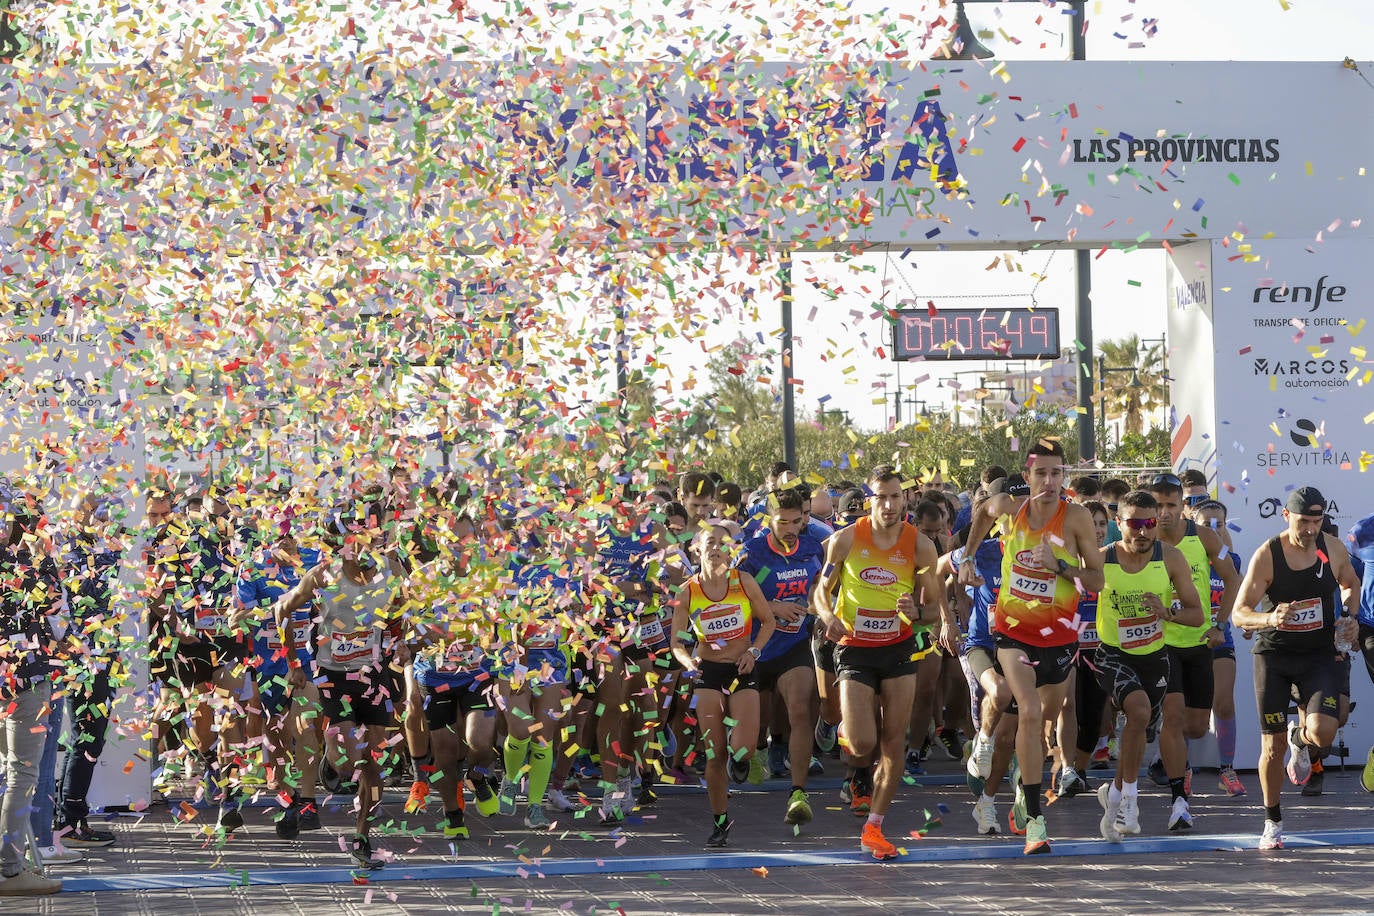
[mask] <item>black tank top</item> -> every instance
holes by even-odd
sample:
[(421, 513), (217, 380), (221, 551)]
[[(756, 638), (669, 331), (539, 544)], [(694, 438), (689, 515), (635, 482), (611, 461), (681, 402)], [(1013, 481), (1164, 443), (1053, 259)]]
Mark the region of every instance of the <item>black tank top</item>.
[(1266, 593), (1273, 604), (1287, 603), (1299, 605), (1298, 617), (1283, 629), (1265, 629), (1256, 636), (1256, 653), (1303, 652), (1326, 650), (1334, 651), (1335, 597), (1339, 584), (1331, 568), (1324, 535), (1318, 533), (1316, 543), (1317, 561), (1314, 565), (1298, 570), (1291, 569), (1285, 561), (1280, 535), (1267, 541), (1273, 568), (1273, 577)]

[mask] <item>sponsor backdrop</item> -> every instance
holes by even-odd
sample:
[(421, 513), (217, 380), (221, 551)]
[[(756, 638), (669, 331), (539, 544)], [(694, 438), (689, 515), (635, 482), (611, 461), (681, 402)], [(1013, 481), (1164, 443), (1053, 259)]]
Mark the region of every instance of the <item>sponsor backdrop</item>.
[[(144, 478), (144, 445), (123, 373), (111, 364), (104, 325), (90, 317), (89, 305), (58, 300), (5, 323), (3, 352), (5, 390), (0, 473), (43, 490), (48, 511), (57, 510), (59, 498), (69, 503), (76, 493), (111, 485), (124, 506), (123, 525), (136, 530), (142, 515), (141, 501), (133, 497), (126, 484)], [(151, 774), (146, 742), (147, 656), (140, 648), (144, 606), (135, 596), (142, 583), (137, 540), (130, 540), (120, 571), (113, 609), (125, 615), (120, 637), (131, 686), (117, 695), (105, 746), (88, 799), (93, 806), (145, 806), (150, 796)]]
[[(1206, 282), (1205, 256), (1193, 257), (1190, 246), (1176, 248), (1169, 265), (1169, 335), (1175, 411), (1175, 467), (1203, 466), (1214, 478), (1218, 496), (1229, 507), (1232, 542), (1246, 564), (1263, 542), (1283, 529), (1282, 507), (1292, 489), (1309, 484), (1320, 489), (1343, 538), (1353, 521), (1374, 512), (1374, 471), (1367, 472), (1374, 416), (1374, 364), (1366, 350), (1374, 320), (1374, 270), (1367, 241), (1348, 239), (1268, 241), (1263, 262), (1236, 257), (1234, 248), (1212, 241), (1210, 282)], [(1258, 756), (1258, 738), (1249, 641), (1237, 637), (1238, 674), (1235, 695), (1239, 730), (1238, 763), (1248, 768)], [(1374, 690), (1357, 656), (1351, 679), (1351, 695), (1359, 704), (1343, 732), (1344, 741), (1359, 760), (1374, 742)], [(1206, 395), (1214, 391), (1214, 424), (1207, 423)], [(1199, 353), (1201, 339), (1212, 341), (1211, 358)]]

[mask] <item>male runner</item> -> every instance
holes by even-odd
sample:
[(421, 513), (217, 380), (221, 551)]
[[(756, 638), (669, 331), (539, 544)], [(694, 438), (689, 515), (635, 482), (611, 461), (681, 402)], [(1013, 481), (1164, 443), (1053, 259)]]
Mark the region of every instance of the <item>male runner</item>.
[[(1353, 569), (1363, 582), (1358, 615), (1358, 643), (1369, 675), (1374, 681), (1374, 575), (1370, 574), (1369, 567), (1374, 566), (1374, 515), (1369, 515), (1356, 522), (1347, 535)], [(1374, 793), (1374, 748), (1371, 748), (1362, 775), (1362, 787), (1368, 792)]]
[[(1266, 815), (1260, 850), (1283, 848), (1280, 792), (1283, 776), (1285, 747), (1289, 748), (1288, 776), (1297, 785), (1305, 784), (1311, 773), (1310, 747), (1327, 754), (1338, 727), (1339, 682), (1334, 647), (1335, 640), (1355, 641), (1360, 584), (1341, 541), (1320, 534), (1327, 502), (1315, 487), (1305, 486), (1292, 491), (1282, 512), (1288, 528), (1262, 545), (1252, 557), (1232, 616), (1238, 626), (1257, 632), (1253, 651), (1256, 694), (1262, 737), (1259, 770)], [(1286, 722), (1292, 686), (1299, 688), (1299, 715), (1296, 722)], [(1344, 607), (1338, 610), (1335, 596), (1338, 586), (1343, 592)], [(1273, 603), (1268, 612), (1258, 610), (1262, 597)]]
[[(1077, 613), (1080, 590), (1099, 591), (1102, 584), (1102, 556), (1097, 547), (1091, 514), (1081, 506), (1063, 501), (1064, 457), (1060, 442), (1042, 439), (1028, 449), (1026, 477), (1031, 490), (1029, 499), (1018, 510), (1010, 494), (994, 495), (972, 518), (968, 543), (980, 543), (1000, 518), (1015, 513), (1011, 520), (1002, 524), (1003, 556), (1002, 585), (994, 619), (997, 636), (997, 667), (1007, 680), (1018, 707), (1017, 756), (1023, 767), (1020, 782), (1027, 816), (1025, 854), (1049, 852), (1046, 824), (1040, 810), (1040, 781), (1046, 750), (1044, 722), (1057, 720), (1064, 700), (1078, 636)], [(959, 575), (961, 584), (976, 585), (980, 580), (974, 564), (962, 564)]]
[(1161, 542), (1178, 548), (1188, 560), (1197, 594), (1210, 596), (1212, 573), (1220, 577), (1223, 585), (1216, 621), (1204, 620), (1194, 627), (1169, 619), (1164, 626), (1165, 643), (1170, 655), (1170, 682), (1164, 701), (1159, 736), (1161, 763), (1151, 762), (1151, 774), (1158, 783), (1161, 775), (1171, 791), (1174, 816), (1169, 829), (1186, 829), (1192, 825), (1187, 803), (1191, 788), (1186, 741), (1202, 738), (1209, 730), (1214, 692), (1213, 649), (1223, 644), (1240, 578), (1218, 533), (1184, 517), (1184, 491), (1182, 481), (1171, 473), (1154, 476), (1148, 488), (1158, 504), (1156, 532)]
[(784, 821), (797, 826), (809, 822), (813, 817), (806, 791), (813, 735), (811, 717), (816, 688), (811, 642), (812, 619), (808, 612), (809, 598), (822, 566), (824, 549), (819, 541), (803, 532), (806, 517), (802, 492), (796, 488), (782, 488), (772, 495), (768, 527), (761, 536), (746, 541), (738, 569), (757, 581), (777, 623), (774, 634), (764, 646), (755, 670), (761, 694), (779, 693), (785, 707), (790, 728), (788, 743), (792, 788)]
[[(1206, 620), (1189, 564), (1183, 553), (1159, 539), (1156, 499), (1147, 491), (1132, 491), (1120, 500), (1117, 518), (1124, 538), (1102, 549), (1105, 583), (1098, 597), (1096, 624), (1100, 643), (1095, 656), (1098, 682), (1127, 718), (1120, 738), (1116, 779), (1099, 787), (1098, 798), (1105, 812), (1100, 824), (1103, 838), (1115, 842), (1124, 834), (1140, 833), (1137, 778), (1144, 749), (1146, 727), (1159, 715), (1170, 678), (1171, 656), (1167, 648), (1165, 628), (1170, 621), (1194, 627)], [(1168, 829), (1187, 829), (1192, 826), (1186, 798), (1175, 796)]]
[[(901, 478), (891, 467), (879, 466), (870, 474), (868, 483), (872, 491), (870, 515), (829, 538), (820, 587), (814, 590), (816, 609), (828, 637), (836, 641), (835, 662), (845, 735), (857, 771), (852, 806), (862, 814), (864, 796), (872, 795), (860, 845), (878, 859), (894, 859), (898, 850), (882, 833), (883, 820), (902, 775), (907, 726), (914, 696), (917, 661), (931, 650), (930, 628), (939, 618), (939, 640), (950, 653), (957, 650), (958, 628), (937, 572), (938, 557), (933, 544), (903, 519), (904, 499)], [(880, 760), (872, 778), (860, 764), (876, 751)]]

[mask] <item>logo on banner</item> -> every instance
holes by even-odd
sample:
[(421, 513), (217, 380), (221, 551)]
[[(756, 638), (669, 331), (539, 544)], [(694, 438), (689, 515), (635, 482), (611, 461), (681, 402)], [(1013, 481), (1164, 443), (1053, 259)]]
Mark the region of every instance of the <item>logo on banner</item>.
[[(1257, 508), (1260, 519), (1268, 519), (1280, 516), (1284, 506), (1284, 500), (1277, 497), (1267, 497), (1259, 502)], [(1328, 500), (1326, 514), (1331, 517), (1337, 516), (1340, 511), (1336, 500)]]
[(1188, 283), (1176, 285), (1174, 289), (1177, 307), (1181, 308), (1196, 304), (1206, 304), (1208, 300), (1208, 283), (1204, 280), (1199, 280)]
[(1319, 424), (1309, 418), (1297, 418), (1288, 431), (1288, 438), (1299, 450), (1274, 448), (1256, 453), (1256, 465), (1261, 468), (1315, 467), (1336, 467), (1349, 466), (1352, 460), (1348, 451), (1332, 447), (1328, 442), (1324, 447), (1317, 437), (1325, 432)]
[(1286, 358), (1254, 357), (1253, 362), (1253, 376), (1282, 378), (1285, 387), (1294, 388), (1321, 387), (1327, 388), (1346, 387), (1352, 368), (1349, 358)]
[(1328, 275), (1319, 278), (1314, 286), (1305, 286), (1284, 284), (1276, 286), (1258, 286), (1253, 290), (1252, 303), (1261, 304), (1262, 298), (1267, 305), (1298, 304), (1309, 306), (1307, 312), (1316, 312), (1324, 302), (1331, 303), (1342, 303), (1348, 289), (1342, 285), (1327, 286)]

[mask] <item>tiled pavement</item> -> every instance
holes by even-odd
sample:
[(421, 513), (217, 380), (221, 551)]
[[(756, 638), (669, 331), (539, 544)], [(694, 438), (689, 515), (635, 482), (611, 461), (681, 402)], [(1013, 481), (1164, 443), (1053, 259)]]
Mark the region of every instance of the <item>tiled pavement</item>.
[[(665, 913), (969, 913), (1358, 912), (1374, 910), (1374, 797), (1360, 790), (1357, 772), (1330, 772), (1324, 797), (1304, 800), (1291, 787), (1283, 799), (1290, 849), (1263, 855), (1252, 848), (1262, 822), (1255, 776), (1245, 777), (1252, 795), (1236, 802), (1220, 796), (1210, 775), (1198, 774), (1193, 835), (1166, 834), (1167, 791), (1142, 782), (1142, 836), (1111, 851), (1097, 840), (1098, 803), (1088, 794), (1046, 808), (1056, 855), (1025, 859), (1014, 837), (977, 838), (962, 784), (903, 787), (888, 817), (887, 834), (908, 852), (908, 860), (887, 864), (865, 862), (857, 854), (858, 820), (838, 805), (835, 777), (818, 779), (812, 797), (817, 819), (796, 835), (782, 821), (786, 784), (776, 782), (733, 796), (731, 849), (698, 862), (709, 826), (703, 793), (675, 788), (615, 833), (569, 815), (551, 834), (534, 834), (514, 818), (470, 819), (473, 838), (453, 846), (434, 833), (417, 832), (432, 824), (432, 815), (403, 822), (413, 835), (394, 834), (379, 843), (396, 857), (366, 884), (355, 883), (342, 842), (351, 819), (342, 808), (324, 811), (325, 830), (287, 843), (274, 836), (269, 808), (247, 810), (247, 825), (222, 846), (197, 833), (196, 823), (213, 821), (214, 810), (202, 810), (190, 824), (175, 822), (172, 808), (156, 807), (141, 818), (115, 817), (118, 846), (90, 852), (85, 862), (53, 869), (73, 887), (101, 887), (93, 892), (70, 891), (46, 900), (0, 901), (0, 912), (52, 914), (327, 914), (588, 912)], [(389, 791), (381, 820), (399, 819), (403, 793)], [(943, 821), (922, 840), (908, 837), (937, 813)], [(810, 855), (823, 864), (785, 866), (779, 857)], [(588, 873), (566, 875), (568, 860), (582, 860)], [(1305, 836), (1336, 845), (1296, 846)], [(214, 886), (248, 876), (253, 886)], [(140, 877), (140, 889), (119, 889), (118, 884)], [(476, 864), (498, 866), (474, 876)]]

